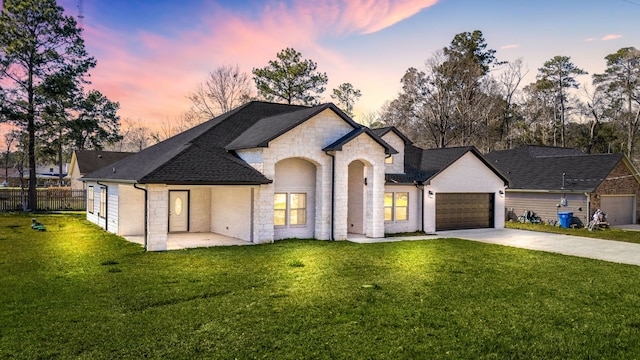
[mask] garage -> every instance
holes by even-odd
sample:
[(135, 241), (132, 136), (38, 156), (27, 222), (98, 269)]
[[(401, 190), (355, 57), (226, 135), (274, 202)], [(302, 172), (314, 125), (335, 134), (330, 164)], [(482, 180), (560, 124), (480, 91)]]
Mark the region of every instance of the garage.
[(494, 228), (494, 193), (436, 193), (436, 231), (460, 229), (487, 228)]
[(613, 225), (621, 225), (634, 223), (634, 217), (635, 211), (634, 207), (635, 199), (635, 195), (623, 195), (621, 196), (601, 196), (601, 208), (607, 215), (607, 221)]

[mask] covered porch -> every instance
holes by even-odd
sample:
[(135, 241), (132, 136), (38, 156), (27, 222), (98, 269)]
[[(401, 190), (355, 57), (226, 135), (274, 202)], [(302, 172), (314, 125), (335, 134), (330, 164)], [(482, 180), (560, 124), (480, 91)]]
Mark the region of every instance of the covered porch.
[[(186, 232), (182, 233), (169, 233), (167, 236), (167, 250), (178, 250), (192, 248), (222, 246), (253, 245), (253, 243), (229, 236), (216, 233), (191, 233)], [(127, 235), (123, 237), (127, 240), (144, 246), (144, 235)]]

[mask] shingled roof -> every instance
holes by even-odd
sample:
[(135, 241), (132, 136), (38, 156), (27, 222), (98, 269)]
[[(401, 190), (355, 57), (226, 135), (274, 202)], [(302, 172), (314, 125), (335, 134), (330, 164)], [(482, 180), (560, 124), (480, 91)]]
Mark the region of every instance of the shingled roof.
[(327, 109), (331, 109), (356, 129), (361, 127), (332, 104), (326, 104), (312, 107), (270, 103), (254, 101), (244, 105), (115, 163), (86, 175), (83, 180), (97, 180), (145, 183), (180, 184), (191, 185), (263, 184), (272, 182), (261, 173), (235, 155), (234, 150), (268, 146), (269, 142), (323, 111)]
[(405, 154), (404, 158), (405, 174), (386, 174), (386, 183), (408, 184), (415, 183), (427, 183), (467, 153), (473, 154), (498, 176), (504, 180), (505, 184), (508, 184), (508, 179), (489, 163), (477, 149), (472, 146), (430, 149), (422, 149), (405, 142)]
[[(74, 152), (78, 168), (80, 174), (88, 174), (106, 166), (112, 164), (133, 154), (132, 152), (119, 152), (111, 151), (89, 150), (79, 150)], [(72, 162), (71, 167), (75, 166), (75, 162)]]
[(510, 189), (560, 191), (593, 192), (623, 158), (623, 154), (585, 154), (575, 149), (529, 145), (510, 150), (494, 151), (485, 156), (510, 179)]

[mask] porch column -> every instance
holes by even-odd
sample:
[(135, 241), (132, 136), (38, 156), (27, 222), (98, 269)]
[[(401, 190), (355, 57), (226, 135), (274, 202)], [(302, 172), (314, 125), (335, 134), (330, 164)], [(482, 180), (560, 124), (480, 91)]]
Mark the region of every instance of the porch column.
[(259, 185), (254, 194), (254, 226), (253, 228), (254, 234), (253, 243), (270, 243), (274, 241), (274, 226), (273, 222), (274, 216), (274, 185), (272, 184)]
[(168, 205), (169, 200), (168, 195), (168, 189), (166, 185), (154, 185), (147, 185), (148, 195), (148, 205), (147, 232), (147, 251), (162, 251), (167, 250), (168, 218)]
[(335, 183), (334, 187), (335, 191), (334, 198), (334, 205), (333, 209), (334, 213), (334, 240), (347, 240), (348, 236), (348, 177), (349, 171), (348, 166), (349, 164), (343, 152), (336, 152), (335, 177)]
[(384, 164), (380, 165), (374, 165), (372, 170), (371, 183), (367, 187), (367, 197), (370, 204), (367, 205), (367, 217), (366, 236), (375, 238), (384, 237), (384, 199), (385, 169)]

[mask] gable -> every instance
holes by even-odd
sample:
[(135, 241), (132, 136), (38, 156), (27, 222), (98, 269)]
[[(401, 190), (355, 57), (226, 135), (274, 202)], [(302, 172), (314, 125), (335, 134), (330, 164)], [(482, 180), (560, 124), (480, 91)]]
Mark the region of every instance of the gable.
[(429, 184), (441, 192), (457, 192), (463, 190), (466, 192), (486, 192), (490, 189), (492, 193), (503, 188), (505, 183), (501, 177), (489, 167), (477, 156), (473, 152), (469, 151), (432, 178)]
[(283, 146), (290, 147), (306, 147), (321, 150), (354, 129), (352, 125), (346, 122), (331, 109), (326, 109), (286, 132), (281, 134), (270, 142), (269, 147), (277, 151), (281, 150), (287, 151)]

